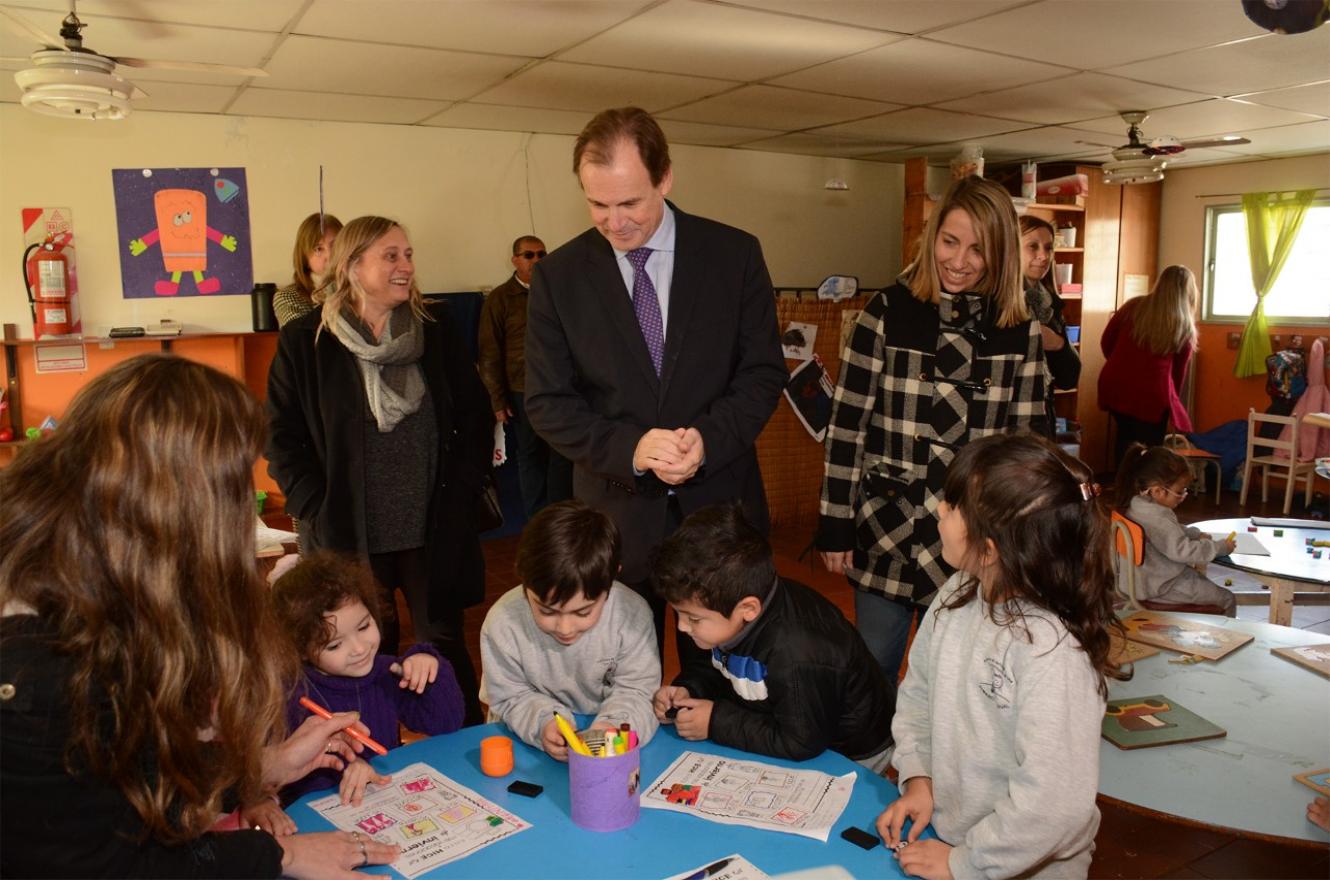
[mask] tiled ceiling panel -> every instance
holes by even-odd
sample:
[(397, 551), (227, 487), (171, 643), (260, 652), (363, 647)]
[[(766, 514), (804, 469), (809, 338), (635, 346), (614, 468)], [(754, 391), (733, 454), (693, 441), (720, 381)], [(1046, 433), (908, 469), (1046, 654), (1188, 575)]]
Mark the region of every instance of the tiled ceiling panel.
[(941, 103), (939, 107), (955, 111), (976, 112), (1033, 123), (1058, 125), (1097, 117), (1126, 109), (1148, 109), (1206, 100), (1208, 95), (1093, 73), (1083, 73), (1066, 77)]
[(814, 0), (729, 0), (734, 5), (784, 12), (788, 14), (908, 34), (912, 34), (969, 21), (1021, 5), (1029, 0)]
[(908, 39), (772, 80), (775, 84), (810, 90), (906, 104), (929, 104), (972, 94), (978, 82), (991, 91), (1020, 84), (1064, 78), (1071, 73), (1068, 69), (919, 39)]
[(962, 139), (973, 139), (1028, 127), (1020, 123), (972, 114), (955, 113), (927, 108), (911, 108), (880, 116), (819, 129), (819, 133), (875, 138), (889, 142), (921, 144), (935, 142), (947, 142)]
[(543, 57), (582, 41), (636, 14), (652, 4), (645, 0), (419, 0), (316, 0), (298, 23), (297, 33), (388, 43), (470, 51)]
[[(317, 91), (444, 100), (465, 99), (497, 83), (527, 63), (524, 59), (511, 56), (483, 55), (442, 50), (395, 47), (390, 53), (374, 45), (321, 38), (293, 36), (284, 42), (269, 65), (270, 77), (261, 85), (275, 89)], [(329, 58), (338, 59), (336, 64), (327, 64)]]
[(651, 111), (691, 101), (735, 87), (736, 83), (697, 77), (626, 70), (559, 62), (546, 62), (530, 68), (475, 96), (476, 102), (597, 112), (608, 107), (636, 105)]
[(786, 130), (802, 129), (871, 115), (894, 109), (896, 105), (850, 98), (832, 96), (762, 85), (752, 85), (714, 97), (672, 109), (661, 114), (665, 118)]
[(736, 80), (762, 79), (880, 45), (893, 37), (864, 30), (690, 0), (671, 0), (564, 53), (560, 60), (679, 73), (693, 73), (706, 66), (709, 75)]
[[(966, 141), (986, 145), (990, 160), (1106, 155), (1106, 148), (1077, 144), (1080, 139), (1119, 143), (1126, 137), (1119, 110), (1150, 110), (1145, 133), (1193, 138), (1231, 132), (1247, 135), (1254, 143), (1193, 152), (1186, 163), (1330, 151), (1324, 118), (1330, 117), (1330, 26), (1294, 36), (1271, 35), (1245, 18), (1239, 0), (199, 0), (79, 0), (87, 46), (108, 54), (261, 68), (272, 75), (253, 79), (232, 73), (120, 68), (118, 72), (150, 94), (134, 105), (141, 111), (216, 113), (573, 134), (599, 109), (633, 104), (656, 113), (672, 142), (896, 161), (912, 155), (948, 158)], [(24, 69), (39, 41), (0, 26), (1, 103), (20, 100), (11, 69)], [(0, 6), (54, 36), (68, 8), (68, 0), (0, 0)]]
[(1243, 14), (1240, 3), (1211, 0), (1046, 0), (935, 32), (929, 35), (937, 40), (1085, 69), (1091, 69), (1166, 55), (1190, 49), (1264, 33)]

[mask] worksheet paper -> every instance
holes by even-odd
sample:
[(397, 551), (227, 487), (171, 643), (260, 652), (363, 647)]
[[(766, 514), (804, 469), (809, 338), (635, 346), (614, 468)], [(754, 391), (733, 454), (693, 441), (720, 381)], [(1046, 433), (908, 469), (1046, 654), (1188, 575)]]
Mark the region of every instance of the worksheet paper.
[[(1269, 550), (1263, 545), (1255, 534), (1240, 531), (1235, 534), (1236, 547), (1234, 553), (1242, 554), (1271, 556)], [(1228, 537), (1228, 533), (1211, 533), (1211, 537), (1216, 541), (1222, 541)]]
[(726, 858), (673, 875), (664, 880), (726, 880), (769, 880), (769, 875), (755, 866), (741, 855), (733, 854)]
[(743, 759), (738, 760), (688, 751), (680, 755), (642, 794), (642, 807), (681, 812), (719, 823), (797, 834), (825, 842), (851, 797), (855, 780), (854, 772), (837, 777), (816, 771), (790, 769)]
[(527, 822), (423, 763), (416, 763), (392, 774), (392, 782), (382, 786), (370, 784), (361, 805), (342, 805), (338, 793), (311, 802), (309, 806), (340, 829), (368, 834), (380, 842), (399, 845), (402, 853), (391, 867), (409, 879), (463, 857), (532, 826)]

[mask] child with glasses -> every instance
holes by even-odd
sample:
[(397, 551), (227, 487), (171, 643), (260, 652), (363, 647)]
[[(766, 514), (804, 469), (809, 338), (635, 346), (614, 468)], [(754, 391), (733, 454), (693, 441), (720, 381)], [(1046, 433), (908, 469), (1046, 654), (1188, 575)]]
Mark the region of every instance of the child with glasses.
[(1232, 539), (1217, 540), (1196, 528), (1181, 525), (1174, 511), (1189, 494), (1192, 475), (1185, 459), (1164, 446), (1147, 447), (1138, 443), (1128, 448), (1119, 466), (1116, 487), (1116, 505), (1121, 513), (1141, 526), (1145, 536), (1143, 560), (1136, 578), (1137, 600), (1152, 600), (1180, 604), (1204, 604), (1222, 607), (1228, 617), (1236, 616), (1236, 603), (1232, 592), (1212, 582), (1191, 566), (1208, 564), (1217, 557), (1233, 552), (1236, 545)]

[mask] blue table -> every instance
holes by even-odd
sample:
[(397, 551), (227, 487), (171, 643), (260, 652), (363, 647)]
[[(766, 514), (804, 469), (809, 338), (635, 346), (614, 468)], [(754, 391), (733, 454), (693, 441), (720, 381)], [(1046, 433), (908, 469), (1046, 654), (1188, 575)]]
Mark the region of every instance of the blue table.
[[(840, 831), (851, 824), (871, 831), (878, 814), (899, 796), (895, 786), (840, 755), (830, 751), (802, 764), (763, 756), (755, 758), (765, 763), (839, 775), (853, 771), (857, 776), (852, 798), (826, 843), (800, 836), (720, 824), (659, 809), (642, 809), (640, 821), (625, 831), (606, 833), (585, 831), (571, 823), (567, 767), (514, 738), (515, 771), (500, 779), (484, 776), (479, 769), (479, 741), (486, 736), (509, 733), (502, 724), (466, 728), (454, 734), (426, 739), (372, 759), (378, 769), (388, 772), (421, 761), (528, 821), (533, 827), (423, 876), (442, 878), (542, 878), (663, 878), (738, 852), (769, 874), (832, 864), (840, 865), (857, 878), (891, 878), (904, 876), (883, 845), (868, 852), (839, 838)], [(707, 742), (689, 743), (678, 737), (671, 726), (665, 726), (643, 750), (641, 758), (642, 785), (649, 785), (681, 752), (690, 750), (753, 760), (754, 755)], [(287, 810), (302, 831), (324, 830), (332, 827), (306, 804), (327, 791), (306, 796)], [(508, 793), (505, 787), (516, 778), (544, 785), (545, 792), (533, 800)], [(374, 873), (389, 873), (386, 868), (371, 868)]]

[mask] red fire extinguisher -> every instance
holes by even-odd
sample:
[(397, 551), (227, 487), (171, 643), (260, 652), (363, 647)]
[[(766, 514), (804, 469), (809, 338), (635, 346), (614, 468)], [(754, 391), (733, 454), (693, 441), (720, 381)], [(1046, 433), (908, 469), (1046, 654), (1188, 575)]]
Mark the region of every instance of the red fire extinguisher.
[[(32, 244), (25, 250), (23, 259), (25, 284), (32, 310), (34, 325), (34, 338), (66, 335), (71, 332), (71, 307), (67, 258), (55, 248), (52, 242)], [(38, 254), (29, 259), (34, 249)]]

